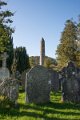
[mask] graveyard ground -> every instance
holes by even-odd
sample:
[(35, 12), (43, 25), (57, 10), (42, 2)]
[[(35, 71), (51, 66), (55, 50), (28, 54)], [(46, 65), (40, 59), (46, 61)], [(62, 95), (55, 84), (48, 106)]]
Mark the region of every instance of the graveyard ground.
[(25, 94), (21, 91), (20, 95), (19, 93), (19, 98), (18, 100), (19, 106), (18, 108), (8, 107), (9, 106), (5, 107), (7, 106), (1, 107), (0, 105), (0, 120), (80, 120), (80, 104), (64, 103), (61, 102), (61, 95), (60, 91), (59, 93), (51, 93), (51, 102), (47, 104), (38, 105), (32, 104), (25, 104)]

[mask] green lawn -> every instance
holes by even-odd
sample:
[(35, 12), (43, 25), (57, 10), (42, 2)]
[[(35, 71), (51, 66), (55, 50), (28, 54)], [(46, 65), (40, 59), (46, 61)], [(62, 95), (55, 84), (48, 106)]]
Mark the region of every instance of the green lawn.
[(18, 102), (19, 104), (19, 108), (5, 107), (4, 108), (0, 107), (0, 120), (80, 120), (80, 104), (65, 103), (61, 103), (60, 99), (61, 99), (60, 93), (55, 93), (57, 94), (51, 93), (51, 102), (47, 104), (40, 105), (30, 104), (25, 104), (25, 95), (24, 93), (20, 93)]

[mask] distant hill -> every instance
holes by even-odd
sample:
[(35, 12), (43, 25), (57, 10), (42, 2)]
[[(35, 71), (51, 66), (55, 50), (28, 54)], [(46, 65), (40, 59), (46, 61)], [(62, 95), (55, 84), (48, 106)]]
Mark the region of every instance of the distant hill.
[[(46, 56), (45, 57), (44, 66), (48, 66), (46, 65), (52, 66), (56, 66), (57, 64), (56, 59)], [(40, 56), (33, 56), (29, 57), (29, 59), (31, 67), (37, 65), (41, 64), (40, 63)]]

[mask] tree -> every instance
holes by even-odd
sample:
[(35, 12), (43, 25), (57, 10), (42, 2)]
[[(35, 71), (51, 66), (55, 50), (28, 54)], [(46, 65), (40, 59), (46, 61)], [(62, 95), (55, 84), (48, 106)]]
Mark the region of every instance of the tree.
[(2, 0), (0, 0), (0, 53), (7, 52), (9, 56), (8, 60), (7, 61), (8, 65), (7, 63), (9, 69), (11, 69), (11, 67), (13, 56), (13, 45), (12, 34), (14, 31), (14, 29), (10, 27), (12, 22), (13, 22), (11, 19), (11, 18), (14, 14), (10, 11), (8, 10), (4, 10), (6, 11), (1, 10), (3, 6), (6, 6), (8, 4)]
[(64, 30), (63, 31), (61, 36), (60, 43), (57, 48), (56, 55), (57, 53), (57, 60), (59, 69), (64, 68), (62, 67), (66, 66), (66, 64), (70, 61), (76, 62), (76, 51), (77, 47), (76, 43), (77, 37), (77, 27), (73, 21), (69, 20), (67, 20), (65, 26)]
[(10, 38), (9, 42), (6, 47), (7, 47), (7, 50), (6, 51), (9, 56), (7, 60), (7, 66), (10, 71), (11, 71), (11, 67), (13, 63), (14, 52), (13, 43), (13, 38)]
[(44, 65), (45, 67), (50, 68), (51, 64), (51, 62), (49, 58), (45, 58)]
[(50, 57), (46, 56), (45, 55), (44, 65), (46, 68), (50, 68), (54, 69), (57, 64), (56, 60)]
[(80, 15), (79, 18), (79, 23), (77, 25), (77, 42), (76, 40), (77, 45), (76, 58), (76, 63), (79, 68), (80, 66)]
[(29, 58), (30, 64), (30, 66), (33, 67), (37, 65), (39, 65), (39, 63), (40, 57), (38, 56), (32, 56)]
[(26, 48), (24, 47), (17, 47), (15, 50), (15, 57), (17, 66), (16, 69), (18, 71), (21, 73), (25, 70), (29, 68), (30, 68), (29, 59), (29, 57), (27, 53), (26, 52)]

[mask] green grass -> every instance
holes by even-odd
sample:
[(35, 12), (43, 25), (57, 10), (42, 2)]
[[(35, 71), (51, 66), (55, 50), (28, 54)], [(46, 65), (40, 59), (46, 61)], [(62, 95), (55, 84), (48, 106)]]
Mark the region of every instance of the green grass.
[(0, 105), (0, 120), (80, 120), (80, 104), (65, 103), (61, 103), (61, 94), (59, 93), (51, 93), (51, 102), (47, 104), (38, 105), (25, 103), (25, 95), (24, 93), (20, 93), (18, 101), (19, 104), (19, 108), (7, 107), (1, 107)]

